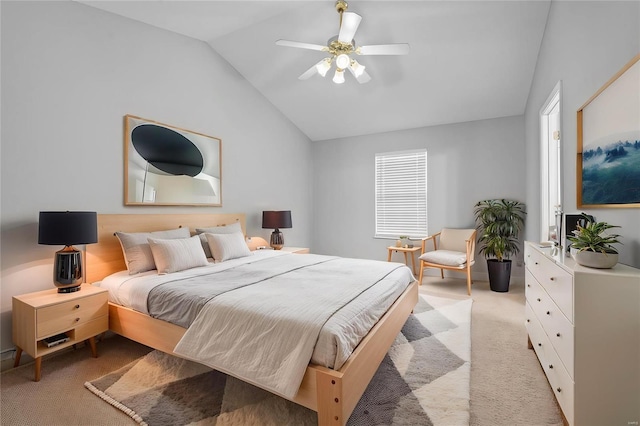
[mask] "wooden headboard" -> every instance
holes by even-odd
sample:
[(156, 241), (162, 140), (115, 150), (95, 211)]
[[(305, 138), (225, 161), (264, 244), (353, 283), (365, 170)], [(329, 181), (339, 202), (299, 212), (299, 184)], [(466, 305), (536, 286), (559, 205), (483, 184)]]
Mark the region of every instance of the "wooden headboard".
[(195, 232), (195, 228), (201, 228), (228, 225), (237, 222), (241, 223), (242, 230), (246, 235), (246, 220), (244, 214), (98, 214), (97, 218), (98, 232), (98, 243), (86, 245), (86, 280), (88, 284), (98, 281), (111, 274), (126, 269), (120, 242), (114, 233), (118, 231), (125, 232), (151, 232), (186, 227), (190, 229), (192, 236)]

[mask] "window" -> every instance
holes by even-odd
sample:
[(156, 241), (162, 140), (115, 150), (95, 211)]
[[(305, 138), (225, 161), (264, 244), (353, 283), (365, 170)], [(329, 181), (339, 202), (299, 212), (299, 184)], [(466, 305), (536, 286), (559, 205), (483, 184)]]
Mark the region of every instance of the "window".
[(428, 235), (427, 226), (427, 150), (421, 150), (375, 154), (375, 237), (382, 238), (396, 238), (401, 235), (416, 237), (423, 237)]
[(541, 201), (540, 205), (541, 221), (540, 237), (542, 241), (553, 241), (561, 244), (561, 216), (562, 212), (561, 181), (562, 172), (561, 151), (561, 134), (560, 130), (561, 116), (561, 91), (562, 85), (559, 81), (540, 111), (540, 140), (541, 158), (540, 165), (541, 187)]

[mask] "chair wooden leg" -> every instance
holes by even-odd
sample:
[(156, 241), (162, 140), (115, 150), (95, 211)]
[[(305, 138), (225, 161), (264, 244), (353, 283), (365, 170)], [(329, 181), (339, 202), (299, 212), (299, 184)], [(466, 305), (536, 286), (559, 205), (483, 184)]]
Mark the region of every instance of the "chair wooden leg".
[(470, 269), (467, 269), (467, 280), (468, 294), (470, 297), (471, 293), (471, 282), (472, 284), (471, 278), (471, 274)]
[(420, 260), (420, 266), (419, 281), (419, 285), (422, 285), (423, 273), (424, 269), (423, 262), (424, 261)]
[(441, 268), (441, 278), (444, 279), (444, 269)]

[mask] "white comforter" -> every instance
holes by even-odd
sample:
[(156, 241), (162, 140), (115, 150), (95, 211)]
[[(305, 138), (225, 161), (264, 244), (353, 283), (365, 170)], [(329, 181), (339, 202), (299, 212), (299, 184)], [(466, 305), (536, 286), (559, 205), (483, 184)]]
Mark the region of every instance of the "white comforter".
[[(331, 258), (331, 262), (317, 263), (318, 256), (282, 255), (286, 262), (292, 262), (292, 271), (270, 280), (222, 294), (206, 304), (175, 350), (179, 354), (290, 398), (294, 396), (298, 389), (321, 329), (334, 313), (339, 312), (338, 317), (345, 314), (340, 309), (351, 301), (356, 307), (361, 299), (371, 298), (372, 291), (366, 291), (377, 282), (403, 281), (400, 290), (394, 289), (389, 305), (413, 278), (408, 268), (398, 264), (363, 260)], [(124, 283), (137, 279), (128, 279), (119, 285), (121, 292), (112, 291), (107, 279), (103, 282), (110, 290), (112, 299), (141, 311), (146, 311), (145, 294), (165, 280), (163, 276), (148, 274), (141, 285), (129, 286)], [(357, 333), (355, 337), (345, 337), (347, 341), (355, 339), (347, 349), (339, 352), (339, 368), (366, 331)], [(372, 314), (364, 314), (369, 329), (385, 311), (379, 308)], [(216, 265), (217, 268), (232, 268), (247, 262), (239, 260)], [(192, 276), (203, 273), (200, 267), (185, 273)], [(331, 266), (328, 273), (325, 263)], [(349, 324), (338, 327), (349, 328)]]

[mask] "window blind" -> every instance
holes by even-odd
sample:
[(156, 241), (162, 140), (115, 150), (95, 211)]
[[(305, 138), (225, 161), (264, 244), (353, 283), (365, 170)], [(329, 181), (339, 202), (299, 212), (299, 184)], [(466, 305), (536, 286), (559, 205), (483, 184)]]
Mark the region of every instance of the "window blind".
[(396, 238), (401, 235), (413, 237), (423, 237), (428, 235), (427, 216), (427, 150), (421, 150), (375, 154), (375, 237), (384, 238)]

